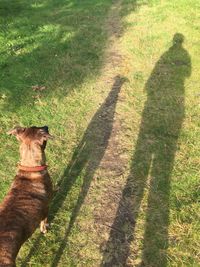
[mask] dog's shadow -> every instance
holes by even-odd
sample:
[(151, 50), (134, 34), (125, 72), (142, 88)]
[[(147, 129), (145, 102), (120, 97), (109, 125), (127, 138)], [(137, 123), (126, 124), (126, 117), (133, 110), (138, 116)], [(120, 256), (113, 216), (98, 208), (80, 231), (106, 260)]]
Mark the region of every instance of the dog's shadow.
[[(75, 151), (70, 162), (63, 175), (58, 183), (59, 189), (57, 193), (56, 192), (50, 206), (49, 221), (52, 222), (63, 204), (70, 190), (84, 170), (83, 181), (77, 197), (77, 200), (72, 210), (70, 220), (62, 240), (60, 242), (59, 247), (52, 261), (51, 266), (57, 266), (67, 243), (68, 237), (79, 213), (81, 207), (88, 192), (91, 182), (105, 152), (112, 131), (115, 112), (117, 102), (119, 93), (122, 86), (126, 79), (119, 76), (116, 76), (110, 92), (104, 102), (97, 111), (91, 121), (83, 137)], [(39, 242), (43, 239), (42, 235), (39, 235), (24, 261), (21, 265), (23, 267), (27, 266), (31, 258), (37, 251)]]

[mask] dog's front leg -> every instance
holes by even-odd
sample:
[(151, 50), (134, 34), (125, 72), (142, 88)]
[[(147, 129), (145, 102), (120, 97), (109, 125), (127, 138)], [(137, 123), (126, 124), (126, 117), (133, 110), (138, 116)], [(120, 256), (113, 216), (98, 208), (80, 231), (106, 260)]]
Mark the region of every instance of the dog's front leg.
[(47, 221), (47, 216), (45, 219), (40, 222), (40, 229), (41, 233), (45, 234), (46, 232), (47, 234), (47, 229), (49, 225)]

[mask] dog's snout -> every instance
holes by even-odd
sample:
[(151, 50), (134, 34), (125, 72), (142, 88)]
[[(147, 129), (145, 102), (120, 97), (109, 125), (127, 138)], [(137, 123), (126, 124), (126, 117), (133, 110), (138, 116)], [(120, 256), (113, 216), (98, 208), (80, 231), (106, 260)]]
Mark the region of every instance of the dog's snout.
[(48, 126), (44, 126), (43, 128), (48, 134)]

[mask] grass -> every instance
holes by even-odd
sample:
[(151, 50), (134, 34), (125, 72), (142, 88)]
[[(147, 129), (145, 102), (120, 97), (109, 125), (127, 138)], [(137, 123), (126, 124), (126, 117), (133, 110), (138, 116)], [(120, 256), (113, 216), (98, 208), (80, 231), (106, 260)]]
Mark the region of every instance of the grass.
[[(52, 131), (58, 137), (56, 146), (61, 148), (67, 134), (66, 129), (69, 130), (78, 127), (71, 141), (71, 147), (79, 140), (89, 119), (85, 114), (90, 113), (93, 105), (90, 100), (93, 94), (94, 80), (99, 71), (103, 57), (106, 38), (106, 34), (103, 30), (104, 24), (104, 20), (102, 20), (102, 13), (106, 14), (110, 5), (110, 1), (98, 1), (94, 2), (86, 1), (81, 5), (78, 1), (10, 1), (9, 6), (5, 1), (1, 1), (1, 23), (2, 27), (1, 32), (1, 82), (0, 93), (1, 97), (0, 101), (2, 113), (1, 120), (1, 126), (2, 140), (7, 142), (9, 138), (5, 134), (5, 130), (16, 124), (29, 125), (35, 124), (38, 125), (45, 123), (51, 125)], [(46, 90), (42, 92), (34, 92), (31, 87), (35, 85), (45, 86)], [(17, 159), (17, 155), (10, 151), (8, 157), (13, 157), (8, 159), (12, 161)], [(6, 146), (3, 145), (1, 154), (2, 160), (5, 156)], [(52, 157), (53, 162), (57, 162), (60, 157), (60, 153), (56, 153), (58, 158)], [(67, 144), (67, 151), (63, 149), (66, 156), (71, 150)], [(60, 160), (66, 163), (68, 157), (63, 156)], [(16, 150), (14, 139), (11, 145)]]
[[(199, 228), (198, 202), (199, 186), (198, 178), (199, 174), (199, 153), (197, 148), (199, 143), (198, 133), (199, 125), (197, 117), (199, 104), (198, 91), (196, 80), (199, 75), (199, 59), (196, 53), (200, 50), (197, 41), (197, 33), (199, 26), (198, 12), (199, 4), (196, 0), (189, 4), (187, 1), (138, 1), (135, 12), (130, 13), (124, 21), (126, 31), (123, 37), (122, 45), (126, 50), (127, 56), (130, 60), (128, 66), (128, 77), (130, 82), (126, 89), (126, 103), (121, 112), (126, 112), (125, 127), (129, 126), (128, 136), (132, 136), (133, 148), (133, 153), (130, 157), (130, 169), (125, 185), (115, 221), (105, 250), (104, 261), (108, 261), (108, 267), (117, 263), (123, 267), (126, 261), (132, 266), (199, 266), (200, 261), (197, 246), (199, 239), (197, 235)], [(129, 237), (130, 246), (125, 243), (120, 233), (116, 234), (116, 229), (125, 229), (125, 236)], [(185, 38), (182, 45), (173, 44), (174, 37)], [(135, 220), (136, 224), (131, 223), (131, 219), (125, 219), (127, 211), (132, 207), (129, 216)], [(188, 22), (189, 17), (193, 17), (192, 22), (194, 27)], [(126, 6), (131, 5), (133, 1), (127, 1)], [(126, 141), (126, 148), (130, 142), (130, 137)]]
[[(12, 1), (8, 5), (6, 1), (1, 1), (1, 53), (1, 80), (0, 85), (1, 103), (1, 151), (0, 155), (2, 163), (1, 174), (1, 200), (9, 187), (16, 169), (16, 165), (18, 158), (18, 147), (17, 142), (6, 135), (6, 131), (16, 125), (49, 125), (51, 133), (55, 135), (55, 141), (49, 144), (47, 152), (48, 163), (54, 184), (63, 179), (73, 153), (75, 158), (78, 145), (96, 107), (103, 100), (102, 89), (98, 93), (99, 88), (95, 88), (95, 79), (100, 70), (104, 54), (107, 36), (104, 27), (106, 15), (111, 5), (111, 1), (86, 1), (82, 3), (75, 1)], [(82, 179), (81, 175), (71, 182), (73, 186), (67, 198), (65, 193), (64, 197), (59, 201), (60, 205), (65, 201), (64, 206), (68, 214), (60, 212), (52, 224), (52, 231), (48, 238), (41, 238), (41, 251), (34, 252), (34, 256), (29, 261), (30, 265), (42, 266), (50, 264), (59, 245), (66, 224), (69, 220), (78, 194)], [(18, 261), (22, 263), (38, 236), (37, 232), (34, 238), (28, 241), (20, 253)], [(31, 87), (35, 85), (41, 85), (47, 88), (42, 92), (34, 92)], [(66, 264), (70, 265), (77, 260), (72, 257), (67, 260)], [(51, 244), (53, 248), (47, 252), (45, 248)], [(54, 214), (59, 207), (55, 207)], [(13, 166), (5, 168), (8, 164)], [(46, 252), (49, 257), (44, 257)]]
[[(12, 0), (8, 2), (0, 0), (0, 110), (0, 137), (1, 183), (0, 200), (4, 197), (11, 183), (18, 158), (18, 146), (16, 140), (6, 135), (6, 131), (16, 125), (48, 125), (52, 134), (57, 137), (47, 145), (47, 156), (53, 183), (61, 188), (51, 204), (51, 228), (46, 236), (41, 236), (38, 231), (27, 241), (20, 251), (18, 258), (18, 266), (125, 266), (125, 262), (132, 266), (199, 266), (199, 192), (199, 105), (200, 49), (198, 37), (200, 25), (199, 20), (200, 3), (196, 0), (161, 0), (124, 0), (121, 4), (120, 15), (123, 34), (117, 40), (123, 60), (117, 68), (118, 74), (128, 77), (128, 82), (120, 85), (116, 78), (114, 84), (101, 82), (103, 68), (107, 59), (105, 54), (108, 39), (107, 18), (113, 5), (111, 0), (80, 1), (76, 0), (59, 1), (45, 0), (36, 1)], [(114, 164), (119, 157), (114, 154), (114, 161), (110, 160), (111, 155), (118, 147), (125, 162), (123, 174), (114, 176), (117, 169)], [(46, 86), (43, 92), (31, 90), (34, 85)], [(111, 69), (108, 75), (114, 79), (115, 71)], [(104, 169), (101, 164), (105, 161), (109, 163)], [(117, 130), (118, 140), (112, 133)], [(117, 121), (121, 126), (115, 130)], [(100, 227), (106, 223), (110, 227)], [(114, 202), (112, 195), (116, 197)]]

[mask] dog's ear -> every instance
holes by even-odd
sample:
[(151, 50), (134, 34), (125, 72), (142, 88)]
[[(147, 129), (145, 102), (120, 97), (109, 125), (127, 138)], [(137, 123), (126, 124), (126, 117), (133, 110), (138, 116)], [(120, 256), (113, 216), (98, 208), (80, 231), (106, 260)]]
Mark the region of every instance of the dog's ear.
[(25, 130), (25, 128), (23, 127), (18, 126), (14, 128), (7, 132), (7, 134), (12, 135), (14, 135), (18, 138)]
[(54, 138), (50, 133), (49, 135), (48, 128), (49, 127), (45, 126), (43, 127), (39, 130), (39, 135), (41, 143), (44, 141), (46, 141), (50, 139), (54, 139)]

